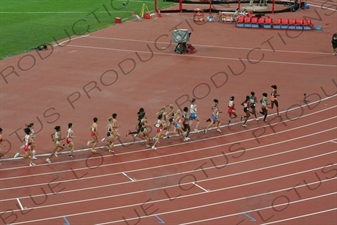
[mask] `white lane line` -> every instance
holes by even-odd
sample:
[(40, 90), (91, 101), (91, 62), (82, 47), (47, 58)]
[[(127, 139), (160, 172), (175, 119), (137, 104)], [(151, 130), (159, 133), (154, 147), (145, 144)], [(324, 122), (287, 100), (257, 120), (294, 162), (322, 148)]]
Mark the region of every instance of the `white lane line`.
[(66, 40), (59, 42), (61, 43), (55, 44), (54, 43), (53, 47), (58, 47), (58, 46), (63, 44), (67, 42), (69, 42), (69, 43), (74, 40), (82, 38), (85, 38), (89, 36), (89, 34), (84, 35), (72, 37), (69, 37), (71, 38)]
[(307, 217), (311, 216), (325, 213), (333, 211), (337, 212), (337, 208), (333, 208), (325, 210), (321, 211), (318, 211), (313, 213), (305, 214), (298, 216), (285, 219), (271, 222), (260, 224), (262, 225), (266, 225), (278, 223), (291, 220), (297, 219), (305, 217)]
[[(90, 36), (87, 38), (101, 39), (112, 40), (129, 42), (148, 43), (164, 44), (167, 45), (171, 43), (169, 42), (160, 42), (153, 40), (150, 41), (146, 40), (129, 39), (121, 38), (104, 37), (96, 36)], [(210, 45), (193, 44), (193, 46), (200, 47), (212, 48), (223, 49), (229, 49), (242, 50), (246, 50), (250, 51), (254, 48), (251, 48), (235, 47)], [(281, 50), (275, 49), (275, 52), (289, 53), (306, 54), (306, 55), (311, 54), (327, 55), (331, 55), (331, 53), (316, 52), (296, 51)], [(270, 52), (274, 52), (274, 50), (270, 49), (265, 49), (261, 48), (260, 51)], [(165, 50), (168, 47), (161, 47), (161, 49)]]
[[(212, 192), (217, 192), (244, 187), (248, 186), (276, 180), (290, 177), (296, 175), (304, 174), (310, 172), (317, 171), (318, 169), (322, 169), (322, 167), (318, 167), (316, 168), (310, 169), (294, 173), (266, 179), (256, 181), (227, 187), (212, 190)], [(80, 200), (69, 202), (60, 203), (48, 205), (38, 206), (34, 206), (34, 209), (47, 208), (67, 205), (80, 203), (100, 200), (105, 199), (110, 199), (114, 197), (119, 197), (134, 194), (144, 193), (144, 190), (139, 191), (121, 194), (101, 197), (96, 197), (98, 198)], [(243, 174), (251, 173), (253, 171), (245, 171), (245, 172), (217, 177), (200, 180), (197, 182), (207, 182), (213, 180), (226, 178)], [(94, 212), (100, 212), (110, 210), (122, 209), (139, 205), (141, 203), (135, 203), (137, 204), (132, 204), (121, 206), (116, 207), (105, 210), (97, 210)], [(173, 187), (173, 188), (190, 183), (181, 183), (183, 184), (172, 185), (164, 187), (150, 189), (146, 190), (148, 192), (153, 191), (160, 190)], [(200, 195), (206, 192), (199, 192), (197, 193), (181, 196), (178, 198), (186, 198)], [(290, 190), (287, 188), (285, 189), (281, 189), (262, 194), (270, 194), (286, 190)], [(152, 203), (163, 202), (169, 199), (166, 198), (156, 200), (150, 202)], [(241, 197), (235, 200), (225, 201), (225, 203), (243, 199), (247, 200), (247, 197)], [(337, 176), (329, 180), (321, 181), (319, 182), (323, 182), (332, 180), (337, 179)], [(299, 185), (296, 188), (305, 187), (305, 184)], [(331, 164), (331, 167), (337, 165), (337, 163)], [(268, 168), (260, 168), (257, 170), (263, 170)], [(20, 211), (18, 210), (13, 210), (13, 212)], [(312, 184), (318, 183), (316, 182), (310, 183)], [(335, 150), (333, 153), (337, 152), (337, 150)], [(272, 167), (277, 167), (276, 165)], [(74, 216), (79, 215), (79, 213)]]
[(18, 199), (20, 198), (16, 198), (17, 201), (22, 211), (23, 210), (25, 209), (22, 204), (20, 200)]
[(206, 192), (209, 192), (211, 190), (207, 189), (206, 189), (199, 185), (195, 182), (193, 182), (193, 184), (202, 190)]
[[(335, 128), (325, 129), (325, 130), (309, 134), (310, 135), (305, 135), (295, 138), (269, 144), (255, 147), (249, 149), (245, 149), (245, 152), (267, 147), (277, 145), (283, 143), (287, 143), (291, 141), (301, 139), (323, 133), (328, 132), (332, 130), (336, 130), (337, 128), (337, 127), (333, 127)], [(38, 183), (40, 184), (35, 183), (35, 184), (20, 186), (16, 186), (5, 188), (1, 188), (0, 191), (18, 189), (30, 187), (35, 187), (38, 185), (46, 185), (50, 183)], [(204, 158), (202, 159), (197, 159), (176, 163), (168, 164), (152, 167), (151, 168), (158, 168), (182, 164), (189, 162), (193, 162), (197, 161), (204, 160)], [(234, 143), (228, 143), (215, 146), (213, 146), (197, 149), (193, 151), (196, 151), (210, 149), (236, 143), (237, 142), (232, 142)], [(89, 177), (84, 177), (80, 180), (95, 179), (101, 177), (111, 176), (113, 174), (102, 174), (104, 175), (100, 175)], [(75, 178), (74, 179), (64, 180), (59, 181), (59, 183), (65, 183), (75, 181), (79, 181), (77, 180), (79, 179)], [(148, 170), (149, 168), (143, 168), (141, 169), (133, 170), (133, 172), (135, 171), (139, 171)], [(268, 156), (263, 156), (257, 158), (259, 159), (271, 157), (269, 154)], [(238, 153), (234, 151), (234, 152), (227, 153), (226, 155), (236, 154)], [(280, 153), (271, 154), (274, 155), (284, 154), (286, 152), (278, 152)], [(185, 172), (180, 172), (180, 174), (193, 172), (195, 171), (187, 171)], [(206, 168), (204, 166), (204, 170), (207, 169), (211, 169), (215, 167), (210, 166), (212, 167)], [(255, 160), (257, 159), (248, 159), (244, 161), (250, 161)], [(238, 162), (231, 163), (233, 164), (242, 163), (242, 161)], [(207, 159), (212, 158), (216, 158), (213, 156), (209, 157), (206, 157)], [(220, 153), (219, 157), (223, 157), (222, 153), (221, 155)], [(299, 147), (301, 148), (296, 148), (299, 149), (303, 149), (303, 147)], [(317, 144), (312, 145), (313, 146)], [(306, 148), (308, 147), (307, 145)], [(293, 151), (295, 150), (290, 150)], [(168, 176), (170, 175), (165, 175)]]
[(332, 142), (337, 144), (337, 139), (331, 139), (333, 140), (329, 140)]
[(132, 181), (134, 182), (136, 179), (131, 178), (130, 176), (123, 172), (122, 173), (122, 174)]
[[(190, 210), (195, 209), (202, 208), (210, 206), (219, 205), (243, 200), (246, 201), (246, 197), (241, 197), (235, 199), (227, 200), (219, 202), (212, 203), (205, 205), (198, 206), (172, 211), (160, 213), (156, 215), (161, 215)], [(137, 204), (132, 204), (124, 206), (109, 208), (98, 210), (94, 210), (72, 214), (67, 215), (65, 216), (69, 217), (84, 215), (93, 213), (104, 212), (119, 209), (131, 207), (137, 207), (142, 203), (135, 203)], [(35, 222), (61, 218), (63, 216), (55, 216), (53, 217), (45, 218), (41, 219), (37, 219), (28, 221), (15, 223), (16, 224), (30, 223)], [(306, 185), (310, 185), (318, 183), (322, 183), (330, 181), (333, 181), (337, 179), (337, 176), (328, 180), (317, 181), (310, 183), (296, 186), (297, 188), (306, 187)], [(289, 191), (290, 188), (293, 188), (293, 186), (285, 188), (268, 192), (268, 194), (272, 194), (277, 193), (283, 191)], [(200, 192), (202, 193), (198, 193), (187, 195), (183, 195), (178, 198), (185, 198), (203, 194), (207, 194), (204, 192)], [(232, 187), (228, 187), (212, 191), (212, 192), (225, 190), (239, 187), (238, 186), (234, 186)], [(159, 202), (170, 201), (166, 198), (158, 200), (151, 201), (152, 204)], [(148, 217), (147, 215), (142, 217), (127, 218), (130, 220), (136, 220), (136, 219)], [(226, 217), (241, 215), (242, 212), (234, 214), (224, 216)], [(119, 220), (111, 222), (109, 223), (126, 222), (123, 220)], [(34, 207), (34, 209), (45, 208), (46, 206)], [(312, 171), (319, 169), (323, 169), (320, 167), (309, 170)], [(266, 208), (256, 209), (259, 210), (268, 209), (272, 207), (264, 207)], [(251, 210), (244, 213), (254, 212), (255, 210)], [(260, 183), (265, 181), (261, 180), (263, 181), (253, 182), (254, 183)], [(67, 203), (56, 204), (59, 205), (64, 205)], [(13, 212), (20, 211), (18, 210), (13, 210)], [(240, 186), (247, 186), (245, 184)], [(277, 207), (278, 205), (273, 206)], [(223, 218), (225, 217), (220, 217)]]
[[(330, 192), (332, 193), (325, 194), (303, 199), (285, 203), (280, 204), (266, 207), (259, 208), (247, 211), (245, 213), (255, 212), (256, 211), (260, 211), (273, 208), (284, 206), (290, 204), (288, 205), (312, 200), (327, 197), (332, 196), (337, 194), (337, 192)], [(217, 217), (201, 220), (188, 222), (179, 225), (186, 225), (199, 223), (209, 221), (225, 218), (234, 216), (242, 214), (240, 213), (235, 213), (233, 214), (231, 214)], [(116, 222), (114, 221), (115, 222), (100, 223), (100, 225), (111, 224)], [(181, 212), (177, 210), (175, 211), (166, 212), (165, 214), (177, 212)], [(200, 207), (192, 207), (194, 208), (190, 208), (187, 210), (198, 208)], [(162, 213), (158, 213), (159, 216)], [(186, 210), (182, 210), (180, 211), (184, 211)]]
[[(101, 50), (116, 51), (120, 52), (141, 53), (147, 54), (164, 55), (179, 57), (197, 58), (208, 59), (226, 60), (237, 61), (241, 61), (239, 60), (246, 61), (250, 61), (247, 59), (235, 58), (225, 57), (207, 56), (191, 54), (185, 55), (173, 53), (153, 52), (138, 50), (132, 49), (134, 50), (129, 50), (116, 48), (100, 47), (82, 45), (78, 45), (68, 44), (67, 46), (78, 48), (94, 49)], [(280, 64), (293, 65), (307, 66), (324, 67), (328, 67), (337, 68), (337, 65), (331, 64), (322, 64), (312, 63), (298, 62), (280, 61), (276, 61), (262, 60), (258, 63)]]

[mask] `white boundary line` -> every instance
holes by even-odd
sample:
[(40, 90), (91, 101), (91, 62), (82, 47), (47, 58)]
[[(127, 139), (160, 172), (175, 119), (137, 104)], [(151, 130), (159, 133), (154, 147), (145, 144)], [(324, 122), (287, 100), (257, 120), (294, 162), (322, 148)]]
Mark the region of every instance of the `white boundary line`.
[(260, 224), (262, 225), (266, 225), (278, 223), (291, 220), (297, 219), (305, 217), (307, 217), (315, 215), (329, 212), (333, 211), (337, 211), (337, 208), (333, 208), (325, 210), (312, 213), (300, 215), (300, 216), (293, 217), (281, 220)]
[[(282, 143), (287, 143), (304, 138), (310, 137), (319, 134), (331, 131), (337, 129), (337, 127), (332, 128), (317, 132), (305, 135), (291, 139), (285, 140), (278, 142), (274, 142), (270, 144), (262, 145), (247, 149), (245, 149), (245, 152), (251, 151), (271, 146), (278, 145)], [(218, 156), (212, 156), (199, 159), (201, 158), (181, 162), (162, 165), (157, 166), (149, 168), (150, 167), (128, 171), (124, 171), (129, 173), (142, 171), (151, 169), (155, 169), (170, 166), (182, 164), (199, 161), (211, 158), (215, 158)], [(283, 154), (289, 152), (296, 151), (300, 149), (311, 147), (318, 145), (319, 144), (315, 144), (307, 146), (296, 148), (288, 151), (275, 153), (270, 155), (257, 157), (257, 158), (240, 161), (232, 163), (230, 164), (234, 164), (241, 163), (247, 161), (251, 161), (256, 159), (269, 158), (267, 157)], [(31, 187), (39, 185), (45, 185), (49, 183), (38, 183), (40, 184), (35, 183), (30, 185), (19, 186), (4, 188), (0, 188), (0, 191), (17, 189), (22, 188)], [(120, 171), (115, 173), (92, 176), (88, 176), (80, 179), (82, 180), (93, 179), (107, 176), (116, 175), (120, 174)], [(206, 147), (193, 150), (193, 152), (203, 150), (205, 150), (237, 143), (238, 142), (232, 142), (234, 143), (229, 143), (213, 146)], [(63, 183), (77, 181), (79, 180), (76, 178), (72, 179), (59, 181), (59, 183)], [(186, 171), (185, 172), (181, 172), (178, 174), (190, 173), (196, 171)], [(225, 155), (237, 154), (237, 152), (231, 152)], [(212, 167), (205, 167), (203, 170), (215, 168), (211, 166)], [(175, 174), (168, 174), (170, 175), (165, 175), (165, 177), (177, 175)], [(321, 143), (330, 143), (330, 140), (329, 140)], [(170, 154), (173, 155), (178, 155), (182, 153), (180, 153)], [(223, 157), (221, 154), (217, 157)], [(117, 165), (117, 163), (111, 165)], [(159, 156), (158, 158), (163, 158)], [(137, 159), (133, 161), (138, 161)]]
[(129, 179), (134, 182), (136, 179), (131, 178), (130, 176), (123, 172), (122, 173), (123, 175)]
[(20, 198), (16, 198), (17, 201), (22, 211), (23, 209), (24, 211), (24, 207), (22, 205), (20, 200), (18, 199)]
[[(260, 168), (254, 169), (247, 171), (230, 174), (218, 177), (205, 179), (197, 181), (201, 183), (211, 180), (221, 179), (229, 177), (252, 173), (253, 172), (261, 171), (267, 169), (275, 168), (281, 166), (288, 165), (294, 163), (300, 162), (327, 155), (334, 153), (328, 152), (330, 153), (326, 153), (305, 158), (298, 160), (288, 162)], [(130, 182), (119, 182), (121, 183), (116, 183), (91, 187), (84, 188), (65, 191), (62, 191), (62, 194), (75, 192), (100, 188), (123, 185), (123, 184), (127, 184)], [(293, 149), (284, 153), (292, 152), (303, 149), (305, 150), (313, 146), (317, 146), (329, 143), (329, 140), (324, 142), (314, 144), (316, 145), (306, 146), (302, 147)], [(108, 196), (109, 198), (112, 197), (124, 196), (126, 195), (139, 193), (143, 193), (144, 191), (136, 191), (134, 192), (127, 193), (116, 195)], [(150, 191), (160, 190), (163, 188), (168, 188), (180, 186), (177, 184), (175, 185), (171, 185), (164, 187), (149, 189), (145, 191)], [(227, 166), (252, 161), (258, 158), (254, 158), (250, 159), (237, 162), (232, 163), (228, 163)], [(180, 173), (165, 175), (164, 177), (179, 175), (183, 174), (196, 172), (195, 170), (193, 171), (185, 171)], [(149, 178), (144, 178), (137, 181), (141, 181), (139, 182), (151, 180), (155, 179), (151, 177)], [(8, 199), (4, 199), (0, 200), (0, 202), (9, 201), (14, 199), (10, 198)], [(283, 154), (283, 151), (278, 154), (274, 154), (270, 155), (264, 157), (265, 158), (276, 155)], [(205, 167), (204, 170), (213, 169), (215, 167)], [(32, 196), (33, 197), (40, 197), (45, 195), (41, 194)], [(22, 199), (28, 198), (27, 196), (23, 196)], [(184, 183), (180, 185), (188, 184), (189, 183)], [(52, 196), (52, 193), (48, 194)], [(159, 176), (155, 178), (160, 178)], [(259, 195), (264, 195), (263, 193)]]
[(250, 221), (256, 222), (256, 219), (246, 213), (243, 213), (243, 215), (244, 215), (250, 219)]
[[(252, 210), (246, 211), (245, 213), (253, 212), (268, 209), (274, 208), (282, 206), (289, 204), (289, 205), (298, 203), (308, 201), (315, 199), (326, 197), (337, 194), (337, 192), (332, 192), (330, 193), (321, 195), (303, 199), (299, 200), (280, 204), (272, 206), (265, 207), (259, 208)], [(194, 221), (181, 224), (179, 225), (185, 225), (194, 224), (202, 222), (211, 221), (211, 220), (220, 219), (239, 215), (242, 213), (236, 213), (232, 214), (223, 216), (216, 217), (202, 220)], [(99, 225), (112, 224), (110, 223), (100, 223)], [(175, 212), (173, 211), (169, 212), (171, 213)]]
[(211, 191), (208, 189), (208, 190), (202, 187), (195, 182), (191, 183), (193, 184), (202, 190), (206, 192), (207, 192)]
[(158, 215), (154, 215), (159, 221), (159, 223), (164, 224), (165, 223)]
[[(94, 49), (103, 50), (114, 51), (125, 52), (136, 53), (134, 52), (141, 53), (159, 55), (165, 55), (179, 57), (195, 58), (210, 59), (224, 60), (239, 61), (241, 60), (246, 62), (250, 61), (247, 59), (241, 59), (240, 57), (234, 58), (225, 57), (205, 56), (193, 54), (183, 55), (184, 54), (170, 53), (156, 52), (152, 51), (152, 52), (147, 51), (135, 50), (136, 49), (130, 50), (113, 48), (101, 47), (78, 45), (68, 44), (67, 46), (78, 48)], [(323, 64), (306, 63), (302, 62), (297, 62), (277, 61), (262, 60), (258, 63), (282, 64), (291, 65), (312, 66), (323, 67), (330, 67), (337, 68), (337, 65)]]
[[(322, 167), (318, 167), (316, 168), (307, 170), (272, 178), (242, 184), (223, 188), (211, 190), (214, 192), (237, 188), (265, 182), (272, 180), (280, 179), (309, 172), (314, 171), (318, 169), (322, 169)], [(176, 210), (167, 212), (159, 213), (156, 215), (161, 215), (170, 214), (176, 212), (186, 211), (188, 210), (223, 204), (242, 200), (246, 200), (246, 196), (238, 198), (209, 204)], [(131, 207), (136, 207), (140, 205), (140, 203), (131, 204), (122, 206), (108, 208), (104, 209), (96, 210), (65, 215), (68, 217), (90, 214), (100, 212), (102, 212), (119, 209)], [(12, 224), (20, 224), (33, 222), (44, 221), (48, 220), (53, 219), (61, 218), (63, 216), (56, 216), (52, 217), (21, 222), (15, 223)], [(65, 202), (67, 203), (62, 203), (44, 206), (40, 206), (34, 207), (34, 209), (45, 208), (56, 206), (65, 205), (70, 204), (70, 202)], [(293, 186), (285, 188), (271, 191), (265, 194), (272, 194), (283, 191), (287, 191), (291, 188), (293, 188)], [(201, 192), (188, 195), (182, 195), (178, 198), (186, 198), (198, 195), (207, 194), (206, 192)], [(159, 202), (171, 201), (164, 197), (163, 199), (151, 201), (152, 204)], [(323, 180), (318, 182), (322, 183), (335, 180), (337, 177), (335, 177), (328, 180)], [(296, 186), (297, 188), (306, 187), (306, 184)], [(109, 223), (125, 222), (123, 220), (118, 220)], [(128, 218), (128, 220), (132, 220), (139, 219), (137, 216), (133, 218)], [(88, 200), (80, 200), (75, 202), (77, 203), (81, 202), (85, 202)], [(96, 200), (108, 198), (112, 197), (103, 197), (101, 198), (96, 198)], [(317, 181), (307, 184), (308, 185), (318, 183)], [(251, 211), (246, 211), (246, 213), (252, 212), (255, 210), (249, 210)], [(19, 212), (19, 209), (10, 212)], [(142, 216), (139, 218), (145, 218), (149, 216)], [(242, 212), (235, 214), (235, 215), (239, 215), (243, 213)], [(209, 179), (205, 179), (205, 181), (209, 181)], [(139, 193), (143, 193), (143, 191), (139, 191)], [(157, 188), (161, 190), (163, 188)], [(107, 223), (101, 223), (104, 224), (109, 224)], [(336, 152), (337, 150), (333, 151)]]
[[(210, 178), (202, 180), (197, 181), (201, 183), (206, 181), (219, 179), (250, 173), (260, 171), (290, 164), (300, 162), (327, 155), (331, 154), (334, 152), (330, 152), (326, 153), (309, 157), (298, 160), (288, 162), (260, 168), (242, 172), (235, 173), (213, 178)], [(117, 186), (125, 184), (129, 184), (129, 182), (119, 182), (121, 183), (116, 183), (91, 187), (84, 188), (65, 191), (62, 191), (62, 195), (64, 193), (68, 193), (80, 191), (89, 190), (100, 188), (115, 186)], [(283, 152), (279, 152), (281, 153), (268, 155), (263, 157), (253, 158), (246, 160), (241, 161), (232, 163), (228, 163), (227, 166), (232, 165), (238, 164), (255, 160), (256, 159), (267, 158), (271, 156), (283, 154)], [(286, 152), (284, 153), (292, 152), (303, 149), (305, 150), (313, 146), (318, 146), (320, 145), (329, 143), (329, 141), (324, 141), (326, 142), (317, 143), (314, 145), (306, 146), (298, 148), (293, 149)], [(179, 175), (183, 174), (197, 172), (194, 170), (192, 171), (186, 171), (179, 173), (171, 174), (163, 176), (165, 177)], [(155, 179), (152, 177), (148, 177), (150, 178), (145, 178), (137, 180), (140, 182)], [(175, 185), (171, 185), (164, 187), (167, 188), (175, 187), (180, 186), (177, 184)], [(162, 189), (160, 188), (153, 188), (155, 189), (150, 189), (146, 191), (153, 191)], [(204, 167), (204, 170), (207, 170), (215, 168), (211, 166), (212, 167)], [(11, 199), (4, 199), (0, 200), (0, 202), (12, 200), (14, 199), (9, 198)], [(117, 195), (114, 197), (127, 195), (130, 193), (128, 193), (124, 194)], [(42, 194), (40, 195), (35, 195), (32, 197), (38, 197), (45, 196)], [(137, 191), (129, 194), (141, 193)], [(23, 196), (22, 199), (28, 198), (27, 196)], [(182, 183), (184, 184), (179, 184), (181, 185), (188, 184), (190, 183)], [(161, 178), (161, 176), (159, 176), (155, 178)]]
[[(132, 42), (149, 43), (166, 44), (166, 45), (171, 43), (165, 42), (160, 42), (141, 40), (134, 39), (114, 38), (109, 37), (91, 36), (91, 35), (87, 37), (89, 38), (104, 39), (110, 40), (125, 41)], [(315, 52), (295, 51), (290, 51), (274, 49), (276, 50), (274, 51), (270, 49), (265, 49), (261, 48), (260, 51), (273, 52), (278, 53), (276, 52), (289, 53), (308, 54), (330, 55), (331, 55), (331, 53)], [(251, 51), (253, 48), (232, 47), (226, 46), (221, 46), (207, 45), (203, 45), (193, 44), (193, 46), (200, 47), (227, 49), (243, 50), (247, 50)], [(175, 44), (173, 43), (172, 43), (170, 44)]]
[(84, 35), (78, 36), (72, 37), (74, 36), (70, 37), (70, 41), (69, 39), (67, 40), (62, 41), (58, 44), (53, 44), (53, 47), (58, 47), (58, 45), (62, 45), (63, 43), (70, 42), (77, 39), (84, 38), (89, 36), (89, 34)]
[[(99, 200), (106, 199), (110, 199), (115, 197), (119, 197), (136, 194), (153, 191), (161, 190), (164, 188), (173, 188), (177, 187), (181, 185), (186, 185), (191, 183), (182, 183), (180, 184), (172, 185), (156, 188), (149, 189), (144, 191), (144, 190), (137, 191), (126, 193), (114, 195), (93, 198), (91, 199), (78, 200), (70, 202), (60, 203), (35, 207), (33, 208), (47, 208), (57, 206), (65, 205), (74, 204)], [(317, 158), (328, 155), (333, 154), (337, 152), (335, 149), (334, 151), (302, 159), (274, 165), (272, 166), (262, 167), (257, 169), (221, 176), (199, 180), (200, 183), (204, 182), (208, 182), (214, 180), (222, 179), (250, 173), (264, 170), (274, 168), (291, 164), (308, 160)], [(212, 190), (212, 192), (216, 192), (221, 191), (257, 184), (274, 180), (285, 178), (310, 172), (320, 169), (323, 167), (316, 167), (318, 168), (310, 169), (290, 174), (280, 176), (261, 180), (222, 188)], [(59, 194), (63, 193), (76, 192), (80, 191), (84, 189), (94, 189), (92, 188), (83, 188), (83, 189), (79, 189), (67, 191), (63, 191)], [(203, 193), (197, 193), (188, 195), (186, 195), (179, 198), (185, 197), (183, 198), (198, 195)], [(48, 195), (53, 195), (53, 193), (42, 195), (35, 195), (31, 197), (38, 197)], [(125, 208), (131, 205), (127, 205), (125, 206), (119, 206), (113, 209)], [(154, 202), (161, 202), (166, 200), (165, 197), (164, 199), (153, 201)], [(5, 199), (0, 201), (2, 202), (6, 201), (10, 201), (13, 199)], [(108, 186), (117, 186), (121, 184), (121, 183), (117, 184), (112, 184)], [(270, 192), (266, 193), (260, 194), (260, 196), (272, 193)], [(144, 179), (139, 180), (141, 181), (146, 180), (151, 180), (151, 178)], [(26, 196), (21, 199), (27, 199), (30, 198)], [(244, 198), (247, 199), (246, 195)], [(336, 163), (332, 165), (336, 165)]]

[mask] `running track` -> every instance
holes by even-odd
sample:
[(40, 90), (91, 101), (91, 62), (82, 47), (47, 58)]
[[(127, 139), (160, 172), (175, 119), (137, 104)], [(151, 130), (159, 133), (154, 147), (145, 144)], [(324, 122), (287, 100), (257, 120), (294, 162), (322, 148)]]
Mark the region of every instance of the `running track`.
[[(284, 45), (276, 55), (265, 52), (267, 58), (259, 70), (265, 73), (277, 62), (298, 73), (299, 68), (307, 73), (307, 81), (297, 77), (290, 77), (295, 82), (302, 82), (308, 86), (314, 78), (315, 69), (325, 68), (326, 77), (321, 79), (318, 87), (312, 86), (297, 90), (290, 89), (285, 91), (289, 78), (286, 76), (281, 79), (256, 82), (256, 87), (261, 84), (268, 87), (270, 82), (276, 82), (284, 91), (280, 98), (289, 100), (281, 105), (281, 117), (276, 117), (272, 109), (267, 124), (260, 121), (249, 121), (247, 128), (242, 128), (238, 122), (223, 128), (221, 134), (211, 131), (206, 135), (199, 133), (192, 133), (190, 142), (182, 142), (179, 137), (163, 140), (156, 151), (144, 149), (143, 143), (136, 143), (127, 147), (116, 147), (116, 155), (109, 155), (105, 150), (91, 156), (82, 143), (87, 132), (77, 132), (79, 136), (85, 136), (77, 141), (79, 147), (74, 160), (68, 160), (66, 155), (60, 155), (59, 159), (53, 158), (52, 166), (45, 164), (44, 159), (49, 150), (41, 147), (41, 157), (34, 168), (27, 168), (23, 160), (11, 160), (2, 162), (1, 175), (1, 216), (3, 224), (59, 224), (68, 222), (72, 224), (229, 224), (335, 224), (337, 220), (336, 209), (337, 196), (336, 119), (336, 95), (326, 96), (320, 87), (324, 87), (327, 93), (336, 93), (336, 88), (331, 81), (336, 73), (336, 60), (330, 57), (323, 60), (305, 55), (327, 55), (328, 51), (316, 52), (307, 48), (307, 53), (300, 52), (295, 42), (290, 48)], [(98, 55), (124, 42), (109, 42), (110, 35), (99, 37), (99, 33), (75, 40), (63, 51), (74, 52), (81, 47), (90, 52), (94, 48)], [(199, 52), (196, 56), (204, 59), (224, 57), (219, 50), (200, 41)], [(232, 59), (240, 57), (239, 51), (249, 51), (254, 45), (243, 44), (242, 49), (231, 50), (231, 46), (222, 46)], [(137, 51), (145, 46), (139, 41), (133, 41), (123, 48)], [(311, 96), (307, 105), (300, 101), (299, 96), (304, 91), (317, 94)], [(157, 98), (156, 106), (147, 103), (146, 108), (152, 113), (162, 104), (167, 102)], [(214, 49), (206, 56), (202, 56), (204, 48)], [(285, 63), (286, 56), (291, 54), (297, 56)], [(131, 88), (123, 81), (118, 88)], [(208, 107), (208, 102), (199, 102), (199, 107)], [(122, 123), (129, 127), (133, 125), (132, 121)], [(256, 68), (250, 68), (249, 72), (254, 75)], [(225, 90), (225, 96), (230, 95), (230, 90)], [(131, 118), (134, 112), (125, 113)], [(162, 57), (166, 57), (173, 54), (168, 52)], [(141, 67), (141, 71), (145, 72), (147, 67)], [(19, 201), (22, 207), (28, 207), (21, 211)], [(149, 74), (143, 76), (151, 76), (151, 71), (147, 70)], [(235, 92), (243, 92), (236, 87)], [(112, 50), (122, 54), (124, 51)], [(100, 37), (101, 42), (94, 41)], [(222, 92), (213, 91), (215, 95)], [(138, 96), (130, 94), (134, 99)], [(41, 140), (42, 144), (49, 142)], [(4, 90), (9, 93), (9, 88)]]

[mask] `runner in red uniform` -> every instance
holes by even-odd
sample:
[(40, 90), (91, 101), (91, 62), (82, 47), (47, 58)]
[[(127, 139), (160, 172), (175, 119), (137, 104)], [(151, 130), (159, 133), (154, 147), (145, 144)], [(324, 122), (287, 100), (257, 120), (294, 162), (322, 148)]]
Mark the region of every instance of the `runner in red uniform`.
[(23, 148), (25, 152), (25, 154), (16, 153), (14, 157), (15, 158), (19, 157), (19, 156), (30, 160), (30, 162), (29, 166), (35, 166), (35, 165), (32, 160), (33, 160), (31, 146), (34, 141), (33, 140), (31, 135), (31, 131), (28, 127), (24, 129), (25, 135), (26, 133), (24, 140), (24, 146)]
[(97, 125), (98, 118), (94, 117), (96, 118), (93, 118), (93, 123), (90, 129), (91, 133), (92, 134), (90, 134), (93, 139), (92, 141), (88, 141), (87, 143), (88, 147), (91, 143), (92, 145), (91, 153), (92, 152), (94, 153), (98, 151), (96, 149), (95, 151), (96, 143), (97, 145), (99, 139), (98, 132), (98, 123)]
[(73, 155), (74, 145), (73, 138), (77, 138), (74, 136), (74, 132), (72, 128), (73, 128), (73, 124), (71, 123), (68, 124), (68, 129), (66, 135), (67, 135), (66, 138), (66, 144), (68, 149), (70, 149), (70, 152), (68, 156), (71, 158), (75, 157)]
[(231, 95), (230, 100), (228, 104), (228, 110), (229, 120), (227, 125), (228, 127), (231, 122), (231, 120), (237, 117), (237, 115), (235, 111), (236, 110), (235, 107), (234, 99), (235, 99), (233, 95), (232, 97)]
[(153, 138), (155, 141), (152, 147), (153, 150), (156, 150), (156, 147), (155, 147), (158, 142), (159, 144), (160, 139), (162, 139), (164, 135), (163, 132), (164, 126), (165, 120), (164, 122), (163, 115), (161, 114), (159, 114), (157, 118), (157, 122), (155, 122), (154, 126), (156, 129), (156, 136)]
[[(34, 123), (31, 123), (27, 125), (26, 123), (26, 127), (30, 129), (31, 131), (31, 135), (33, 142), (34, 140), (36, 136), (34, 129)], [(34, 160), (37, 159), (36, 156), (36, 148), (35, 143), (34, 141), (31, 146), (32, 156)]]

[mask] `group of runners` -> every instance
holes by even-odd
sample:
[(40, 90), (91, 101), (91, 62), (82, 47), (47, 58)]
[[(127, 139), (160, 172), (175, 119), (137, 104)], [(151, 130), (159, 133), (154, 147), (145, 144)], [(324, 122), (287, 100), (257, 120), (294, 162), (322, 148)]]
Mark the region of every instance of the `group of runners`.
[[(180, 109), (174, 110), (173, 104), (163, 107), (156, 113), (157, 119), (153, 124), (148, 123), (146, 111), (141, 107), (137, 113), (137, 118), (138, 122), (136, 131), (129, 131), (126, 136), (131, 135), (145, 141), (146, 148), (156, 149), (157, 144), (164, 138), (169, 138), (177, 135), (182, 137), (183, 141), (190, 140), (189, 135), (191, 131), (191, 127), (195, 120), (194, 132), (199, 132), (199, 128), (200, 119), (198, 116), (197, 99), (192, 99), (190, 107), (184, 107), (182, 112)], [(268, 109), (276, 108), (277, 115), (279, 116), (279, 105), (277, 100), (278, 94), (276, 85), (272, 85), (272, 90), (269, 102), (267, 93), (263, 93), (260, 101), (257, 98), (254, 92), (250, 93), (241, 104), (243, 107), (244, 116), (241, 116), (242, 126), (246, 128), (248, 119), (253, 115), (258, 121), (257, 110), (257, 104), (260, 102), (261, 106), (259, 113), (263, 115), (263, 121), (267, 121)], [(47, 158), (46, 162), (50, 163), (53, 156), (57, 157), (59, 152), (66, 149), (70, 151), (68, 155), (71, 159), (74, 157), (73, 153), (75, 146), (73, 141), (74, 137), (73, 124), (69, 122), (65, 137), (62, 137), (61, 126), (55, 126), (55, 131), (50, 135), (55, 148)], [(34, 166), (33, 160), (36, 159), (36, 146), (34, 140), (36, 136), (34, 132), (34, 123), (29, 123), (24, 130), (25, 136), (23, 140), (23, 145), (19, 148), (24, 150), (24, 154), (16, 153), (14, 158), (21, 157), (29, 160), (29, 165)], [(106, 142), (105, 147), (110, 153), (114, 153), (113, 147), (115, 143), (120, 137), (118, 130), (117, 119), (117, 114), (113, 113), (107, 120), (106, 131), (106, 137), (102, 138), (100, 142)], [(211, 117), (205, 121), (210, 123), (203, 131), (206, 134), (209, 129), (216, 124), (216, 131), (221, 132), (220, 128), (222, 123), (219, 114), (223, 112), (219, 109), (219, 100), (214, 98), (211, 110)], [(96, 153), (96, 147), (99, 142), (98, 123), (98, 118), (95, 117), (90, 128), (90, 134), (92, 139), (87, 142), (87, 146), (91, 146), (91, 152)], [(227, 125), (228, 127), (234, 118), (238, 117), (236, 110), (235, 97), (231, 96), (229, 100), (227, 112), (229, 117)], [(2, 149), (4, 145), (2, 137), (2, 128), (0, 128), (0, 158), (4, 156)], [(150, 135), (152, 127), (157, 131), (153, 138)], [(65, 139), (65, 143), (60, 142)]]

